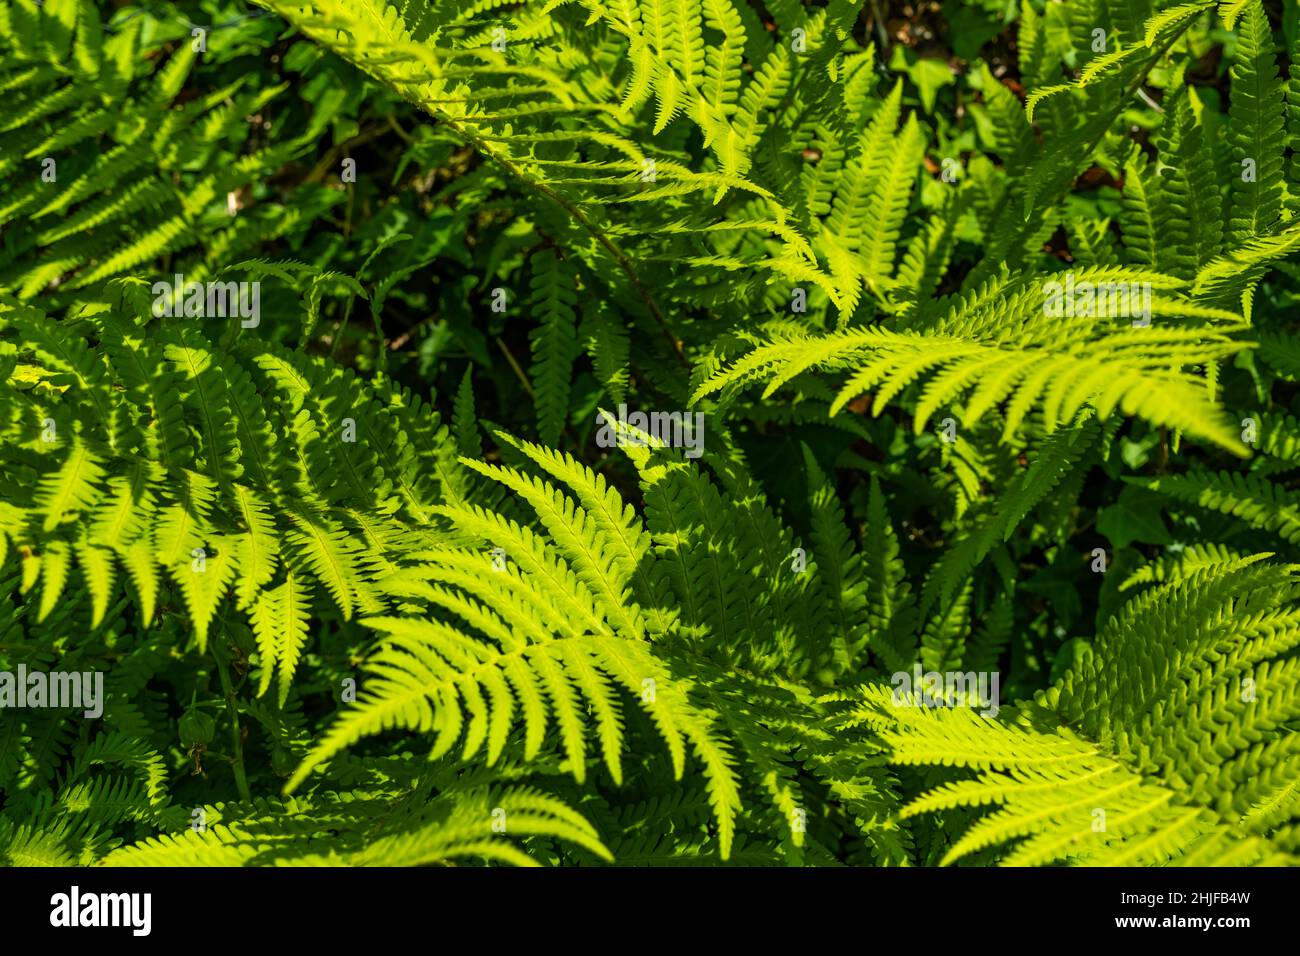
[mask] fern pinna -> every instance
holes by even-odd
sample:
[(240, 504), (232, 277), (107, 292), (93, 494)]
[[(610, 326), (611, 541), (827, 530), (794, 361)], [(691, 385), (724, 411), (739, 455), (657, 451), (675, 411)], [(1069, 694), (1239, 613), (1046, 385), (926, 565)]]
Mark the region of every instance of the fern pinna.
[[(922, 30), (890, 36), (885, 2), (325, 0), (100, 8), (83, 0), (0, 1), (0, 621), (0, 859), (9, 865), (783, 864), (788, 865), (1289, 865), (1300, 859), (1300, 505), (1299, 274), (1300, 30), (1261, 0), (1161, 2), (955, 2), (975, 39), (951, 37), (947, 11), (914, 12)], [(34, 699), (16, 674), (103, 677), (93, 707)], [(655, 421), (691, 419), (689, 448)], [(938, 59), (919, 35), (953, 43)]]

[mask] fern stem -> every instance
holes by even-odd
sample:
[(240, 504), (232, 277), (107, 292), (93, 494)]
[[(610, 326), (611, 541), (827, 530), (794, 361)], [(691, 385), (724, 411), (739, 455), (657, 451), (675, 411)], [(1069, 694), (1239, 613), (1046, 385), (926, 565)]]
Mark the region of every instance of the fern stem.
[(535, 399), (535, 393), (526, 375), (514, 357), (500, 337), (496, 337), (496, 342), (501, 350), (522, 386), (531, 399)]
[[(482, 137), (430, 102), (397, 85), (388, 83), (396, 93), (450, 129), (466, 143), (497, 164), (521, 182), (533, 188), (566, 211), (584, 230), (604, 248), (627, 278), (668, 341), (672, 354), (683, 365), (690, 367), (679, 339), (672, 331), (667, 320), (647, 286), (642, 281), (627, 253), (574, 203), (552, 189), (548, 185), (529, 176), (512, 160), (493, 149)], [(338, 147), (334, 148), (314, 169), (312, 175), (323, 174)], [(270, 0), (254, 0), (274, 14)], [(359, 59), (353, 59), (354, 64), (365, 70)], [(359, 135), (350, 142), (364, 141)]]
[[(670, 328), (654, 297), (642, 282), (630, 259), (617, 243), (597, 227), (580, 208), (544, 184), (528, 177), (510, 161), (498, 155), (478, 137), (473, 137), (474, 145), (509, 171), (523, 182), (533, 187), (566, 210), (612, 257), (631, 283), (646, 306), (652, 317), (661, 329), (677, 359), (688, 365), (681, 344)], [(464, 135), (473, 136), (465, 130)], [(461, 129), (458, 124), (453, 124), (456, 128)]]
[(236, 785), (241, 801), (252, 802), (251, 792), (248, 784), (244, 762), (241, 733), (235, 692), (229, 673), (227, 662), (220, 647), (220, 640), (213, 640), (212, 645), (213, 653), (226, 702), (226, 708), (229, 719), (233, 755), (230, 759), (234, 774)]
[(482, 138), (440, 110), (433, 110), (419, 104), (485, 156), (495, 162), (524, 184), (532, 187), (562, 208), (590, 235), (605, 249), (628, 279), (668, 341), (674, 355), (680, 362), (689, 366), (680, 342), (672, 330), (649, 289), (645, 286), (626, 252), (610, 237), (597, 227), (578, 206), (545, 184), (529, 176), (511, 160), (497, 152)]

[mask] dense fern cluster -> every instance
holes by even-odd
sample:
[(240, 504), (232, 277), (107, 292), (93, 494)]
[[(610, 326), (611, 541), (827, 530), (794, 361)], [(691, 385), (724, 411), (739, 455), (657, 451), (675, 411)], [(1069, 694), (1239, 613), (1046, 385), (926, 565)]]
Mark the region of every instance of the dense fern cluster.
[[(84, 0), (0, 0), (0, 860), (8, 865), (545, 864), (1294, 864), (1300, 857), (1300, 93), (1300, 18), (1294, 5), (1251, 0), (1035, 0), (922, 4), (902, 31), (887, 2), (774, 0), (343, 0), (97, 4)], [(16, 703), (3, 681), (19, 671), (103, 674), (102, 713)], [(167, 287), (259, 284), (261, 313), (251, 322)], [(691, 450), (655, 424), (654, 411), (701, 419)]]

